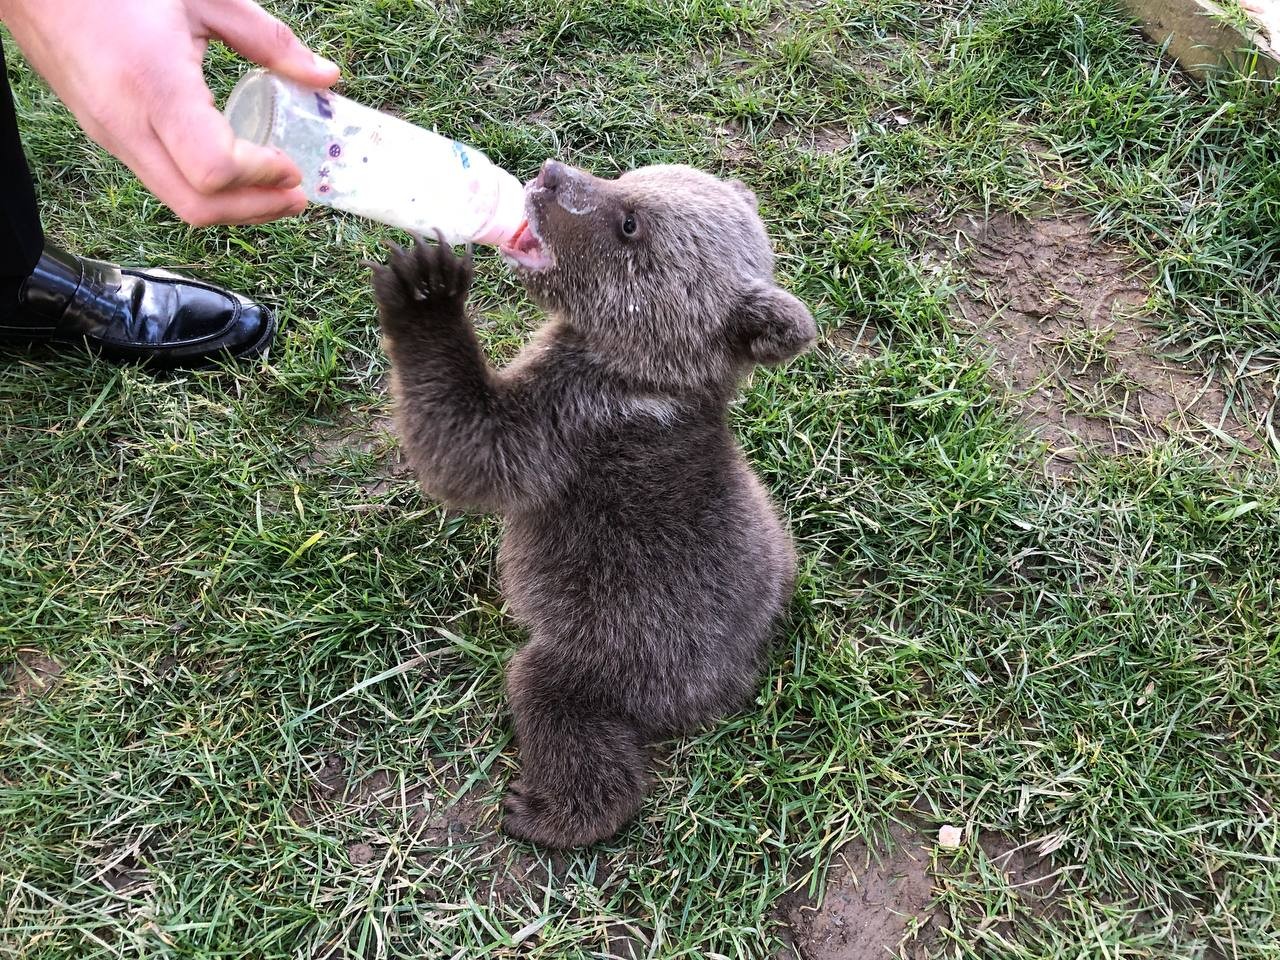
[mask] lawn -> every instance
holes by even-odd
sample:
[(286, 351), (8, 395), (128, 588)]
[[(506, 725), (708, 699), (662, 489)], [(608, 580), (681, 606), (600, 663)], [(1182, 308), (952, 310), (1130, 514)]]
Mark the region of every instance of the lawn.
[[(345, 70), (344, 93), (471, 142), (523, 178), (551, 155), (607, 175), (642, 163), (683, 162), (744, 179), (759, 193), (785, 284), (811, 304), (823, 335), (812, 354), (746, 384), (734, 427), (795, 529), (803, 564), (796, 599), (756, 702), (714, 730), (657, 749), (655, 785), (636, 823), (605, 845), (555, 858), (497, 833), (499, 797), (517, 762), (501, 688), (502, 667), (522, 638), (504, 613), (493, 575), (496, 521), (443, 512), (419, 492), (396, 453), (368, 279), (359, 264), (395, 232), (322, 209), (264, 228), (188, 229), (91, 143), (9, 46), (11, 74), (52, 240), (89, 255), (192, 269), (272, 303), (284, 330), (265, 362), (165, 378), (38, 349), (0, 353), (0, 770), (0, 956), (38, 960), (99, 957), (690, 958), (1280, 958), (1280, 430), (1280, 105), (1262, 83), (1190, 84), (1102, 0), (775, 2), (768, 0), (473, 0), (449, 5), (392, 0), (291, 1), (270, 6)], [(497, 257), (483, 253), (472, 307), (492, 357), (511, 357), (539, 316)], [(244, 65), (217, 49), (208, 70), (221, 101)], [(936, 844), (942, 825), (964, 828), (958, 849)]]

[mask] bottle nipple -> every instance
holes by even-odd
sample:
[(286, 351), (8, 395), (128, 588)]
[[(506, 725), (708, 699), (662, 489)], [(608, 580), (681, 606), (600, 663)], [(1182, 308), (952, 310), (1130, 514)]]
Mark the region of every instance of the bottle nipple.
[(525, 191), (518, 179), (506, 171), (495, 167), (494, 172), (498, 180), (498, 199), (493, 213), (483, 230), (473, 238), (476, 243), (498, 245), (506, 242), (517, 233), (525, 220)]

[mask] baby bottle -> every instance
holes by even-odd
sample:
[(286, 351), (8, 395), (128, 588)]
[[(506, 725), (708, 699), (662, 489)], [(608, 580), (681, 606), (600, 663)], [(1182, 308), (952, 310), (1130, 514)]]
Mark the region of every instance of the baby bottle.
[(226, 103), (225, 114), (238, 138), (279, 148), (295, 162), (302, 174), (302, 187), (309, 200), (361, 215), (386, 224), (431, 236), (439, 229), (449, 243), (472, 242), (499, 245), (517, 232), (524, 220), (524, 192), (519, 180), (472, 148), (330, 92), (305, 87), (262, 69), (253, 69), (239, 81)]

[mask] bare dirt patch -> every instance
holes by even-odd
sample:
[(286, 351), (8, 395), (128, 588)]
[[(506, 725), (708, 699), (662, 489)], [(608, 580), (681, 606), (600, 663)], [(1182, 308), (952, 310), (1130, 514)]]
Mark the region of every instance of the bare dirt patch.
[(789, 929), (790, 952), (784, 952), (777, 960), (878, 960), (903, 955), (923, 957), (944, 925), (944, 917), (930, 909), (934, 885), (928, 870), (929, 861), (928, 838), (912, 828), (894, 826), (890, 849), (873, 848), (860, 839), (842, 849), (831, 869), (820, 906), (801, 896), (785, 897), (779, 912)]
[(833, 154), (849, 148), (854, 140), (853, 132), (845, 125), (833, 123), (802, 125), (779, 119), (767, 129), (767, 135), (772, 138), (781, 140), (818, 154)]
[[(391, 827), (403, 828), (427, 841), (447, 840), (454, 832), (453, 827), (470, 825), (473, 812), (465, 796), (465, 784), (426, 769), (418, 782), (402, 779), (382, 768), (361, 776), (354, 775), (340, 756), (330, 754), (312, 776), (306, 800), (296, 804), (290, 809), (290, 818), (300, 826), (345, 826), (350, 828), (379, 830)], [(368, 847), (376, 854), (376, 844), (359, 841), (348, 848)], [(469, 814), (459, 823), (455, 808), (460, 806)], [(360, 850), (355, 850), (355, 859), (371, 860)]]
[(768, 141), (775, 141), (816, 154), (827, 155), (838, 153), (849, 148), (854, 141), (854, 135), (847, 125), (834, 123), (812, 124), (796, 124), (783, 119), (776, 119), (751, 135), (740, 121), (734, 120), (723, 121), (717, 128), (720, 154), (734, 167), (744, 167), (753, 160), (760, 145)]
[(845, 127), (832, 124), (825, 124), (811, 128), (807, 133), (809, 143), (815, 152), (826, 154), (838, 152), (847, 149), (854, 142), (850, 131)]
[(1050, 901), (1056, 897), (1059, 871), (1055, 869), (1052, 855), (1061, 848), (1063, 838), (1056, 834), (1039, 838), (1033, 841), (1017, 843), (1003, 834), (984, 832), (978, 838), (979, 845), (990, 862), (1003, 872), (1013, 886), (1025, 890), (1035, 898)]
[(63, 666), (34, 647), (18, 648), (13, 662), (0, 675), (0, 702), (9, 701), (14, 704), (26, 699), (41, 696), (54, 686), (63, 670)]
[(860, 325), (844, 324), (828, 334), (827, 340), (840, 357), (853, 359), (860, 362), (880, 354), (882, 350), (877, 330), (869, 322)]
[[(356, 878), (379, 878), (380, 888), (400, 896), (420, 896), (422, 887), (451, 882), (464, 875), (468, 893), (487, 910), (490, 920), (514, 935), (521, 932), (529, 944), (536, 942), (537, 930), (527, 930), (529, 918), (540, 914), (548, 896), (558, 896), (577, 879), (571, 856), (510, 841), (499, 831), (499, 793), (486, 778), (473, 782), (451, 767), (427, 765), (402, 773), (381, 769), (360, 773), (335, 754), (312, 767), (300, 800), (289, 811), (290, 820), (302, 829), (339, 842), (339, 855), (326, 857), (329, 871)], [(638, 959), (649, 955), (643, 928), (616, 923), (598, 936), (611, 957)], [(638, 856), (636, 850), (624, 848), (608, 854), (600, 853), (591, 867), (591, 886), (602, 891)], [(327, 935), (316, 957), (348, 956), (357, 933), (350, 928)]]
[(996, 888), (1018, 907), (1003, 916), (983, 916), (972, 929), (979, 936), (989, 931), (998, 936), (1011, 937), (1019, 916), (1029, 916), (1050, 920), (1059, 919), (1065, 914), (1063, 880), (1072, 867), (1053, 856), (1060, 848), (1064, 838), (1056, 834), (1038, 838), (1028, 842), (1017, 842), (1002, 833), (983, 832), (977, 839), (983, 855), (975, 878), (968, 869), (951, 876), (962, 876), (967, 885), (982, 888)]
[(139, 858), (141, 854), (136, 848), (122, 854), (98, 874), (99, 881), (113, 893), (133, 897), (141, 897), (153, 892), (150, 874)]
[(1086, 216), (1031, 219), (1002, 214), (983, 220), (967, 215), (949, 225), (954, 244), (943, 253), (962, 274), (964, 283), (955, 301), (960, 316), (993, 356), (992, 376), (1014, 396), (1028, 421), (1048, 444), (1050, 472), (1067, 473), (1086, 450), (1115, 455), (1137, 452), (1172, 436), (1192, 437), (1210, 446), (1225, 447), (1224, 435), (1254, 450), (1260, 447), (1253, 425), (1241, 422), (1221, 385), (1194, 363), (1169, 360), (1159, 347), (1160, 329), (1146, 309), (1151, 279), (1126, 248), (1098, 241)]
[[(835, 856), (819, 903), (799, 892), (784, 897), (774, 912), (786, 928), (783, 937), (788, 945), (774, 960), (922, 960), (940, 947), (944, 931), (952, 926), (948, 909), (959, 909), (958, 928), (949, 933), (976, 948), (985, 937), (1010, 937), (1016, 924), (1028, 916), (1041, 919), (1058, 917), (1063, 909), (1062, 881), (1071, 868), (1055, 857), (1064, 840), (1056, 834), (1021, 843), (997, 832), (980, 831), (975, 850), (963, 833), (958, 854), (940, 846), (940, 829), (917, 824), (892, 827), (887, 846), (855, 840)], [(971, 924), (963, 918), (964, 906), (945, 906), (952, 883), (965, 891), (986, 890), (1017, 906), (1001, 916), (975, 916)]]
[(649, 942), (652, 938), (651, 930), (627, 923), (616, 922), (609, 925), (605, 933), (603, 947), (603, 956), (609, 960), (645, 960), (649, 955)]
[(378, 415), (365, 420), (354, 418), (344, 418), (331, 427), (319, 428), (312, 432), (313, 451), (300, 461), (305, 466), (323, 466), (354, 455), (386, 454), (395, 446), (394, 424), (390, 416)]

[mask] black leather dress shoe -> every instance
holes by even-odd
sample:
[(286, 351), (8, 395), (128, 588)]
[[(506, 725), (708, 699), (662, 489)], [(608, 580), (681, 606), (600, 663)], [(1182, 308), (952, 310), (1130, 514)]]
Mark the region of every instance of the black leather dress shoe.
[(46, 245), (38, 266), (21, 288), (16, 316), (0, 319), (0, 339), (19, 342), (82, 341), (106, 358), (164, 368), (195, 366), (219, 356), (252, 357), (264, 352), (275, 332), (275, 320), (266, 308), (234, 293), (162, 270), (122, 269), (109, 263), (83, 259)]

